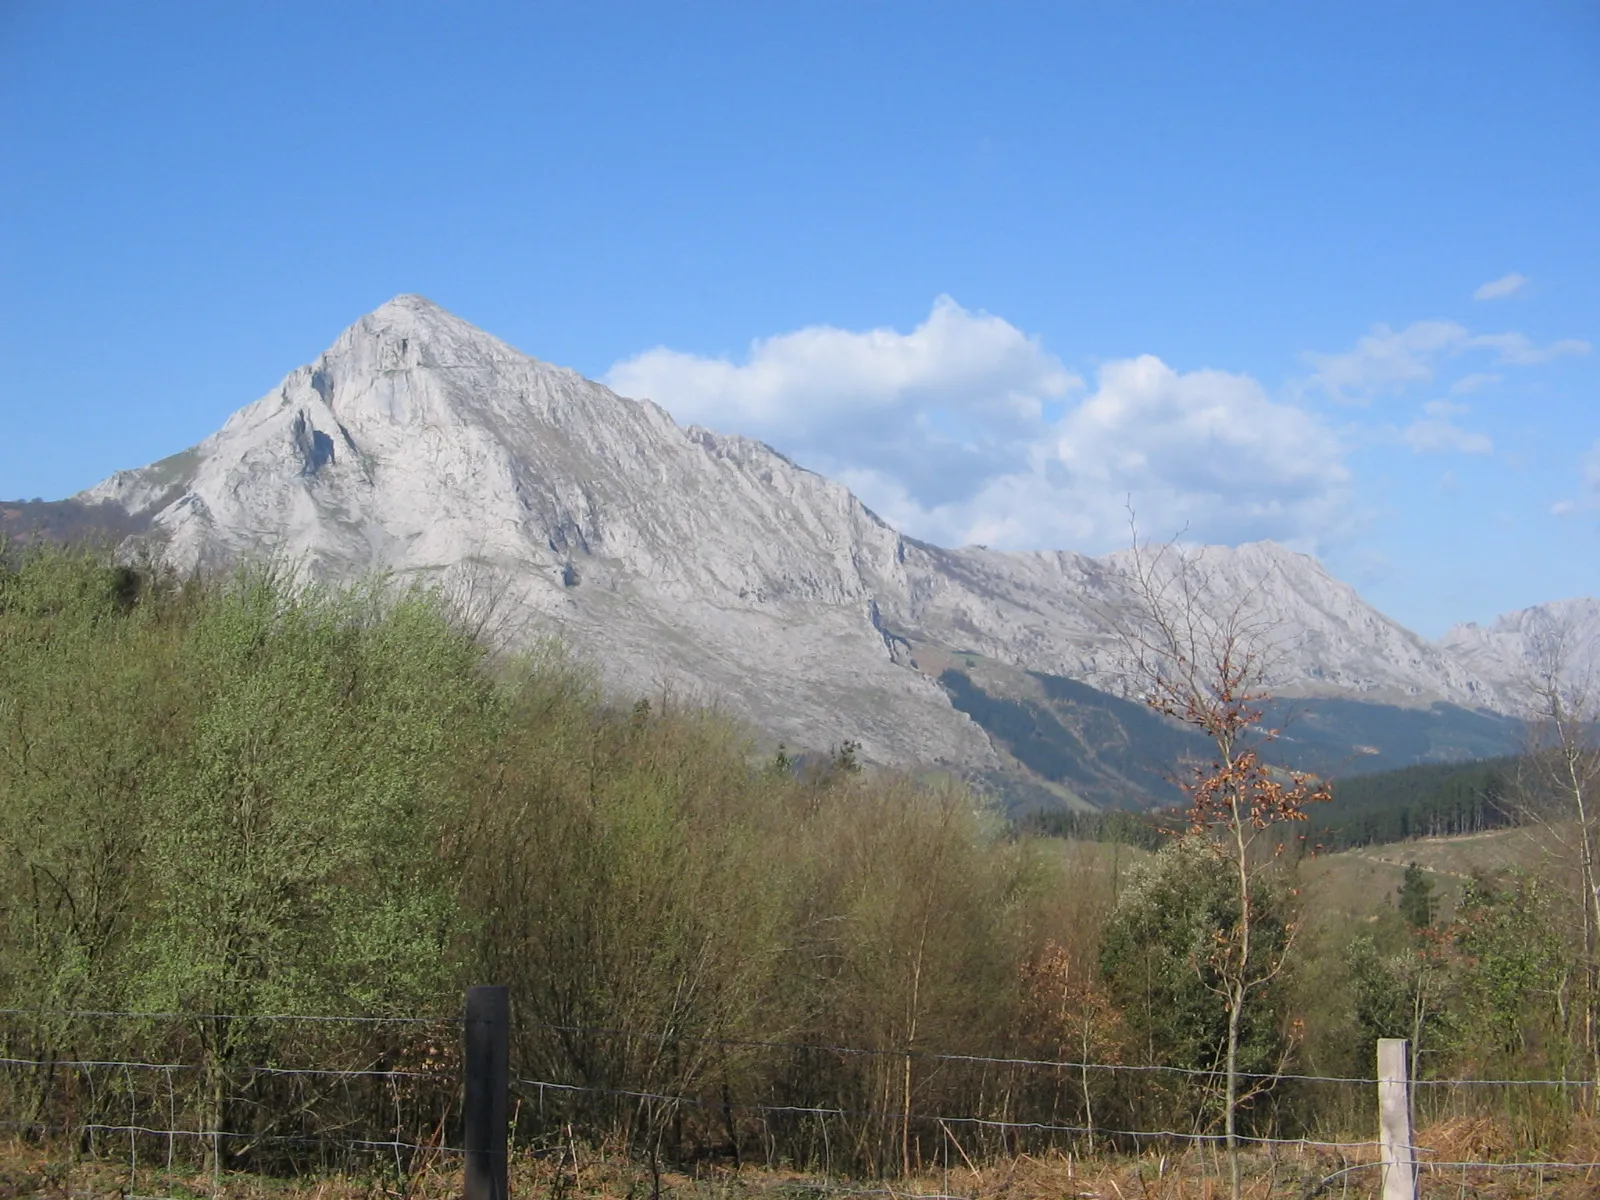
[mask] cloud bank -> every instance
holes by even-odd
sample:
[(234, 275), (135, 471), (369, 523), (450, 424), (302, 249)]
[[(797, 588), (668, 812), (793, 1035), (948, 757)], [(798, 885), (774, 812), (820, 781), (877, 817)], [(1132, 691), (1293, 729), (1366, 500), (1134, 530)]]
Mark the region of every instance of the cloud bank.
[[(1181, 371), (1152, 355), (1106, 361), (1086, 381), (1035, 338), (1003, 319), (940, 297), (925, 320), (909, 332), (815, 326), (754, 341), (741, 359), (705, 356), (659, 347), (613, 365), (605, 381), (621, 394), (656, 400), (681, 421), (760, 438), (806, 466), (846, 483), (873, 509), (907, 533), (941, 544), (1104, 551), (1124, 544), (1130, 499), (1146, 534), (1234, 544), (1266, 537), (1320, 553), (1360, 523), (1351, 455), (1384, 447), (1431, 455), (1491, 455), (1495, 441), (1467, 424), (1469, 409), (1456, 398), (1502, 385), (1511, 372), (1590, 351), (1589, 343), (1572, 339), (1540, 344), (1520, 332), (1474, 333), (1454, 320), (1422, 320), (1398, 329), (1378, 324), (1346, 351), (1305, 355), (1313, 373), (1273, 393), (1248, 375), (1218, 370)], [(1599, 443), (1587, 458), (1584, 498), (1556, 505), (1558, 513), (1600, 504)], [(1394, 409), (1420, 390), (1424, 400), (1407, 419)], [(1510, 276), (1485, 286), (1503, 295), (1521, 285)]]
[(1214, 370), (1180, 372), (1152, 355), (1105, 362), (1089, 385), (1037, 341), (998, 316), (969, 311), (945, 296), (912, 332), (812, 327), (757, 341), (740, 362), (657, 348), (613, 366), (605, 381), (621, 394), (656, 400), (682, 420), (762, 438), (799, 461), (845, 483), (879, 514), (913, 535), (946, 545), (979, 543), (1008, 548), (1111, 549), (1126, 540), (1126, 502), (1131, 497), (1146, 532), (1231, 543), (1269, 537), (1311, 550), (1348, 522), (1350, 485), (1345, 446), (1331, 425), (1307, 407), (1276, 400), (1249, 376)]

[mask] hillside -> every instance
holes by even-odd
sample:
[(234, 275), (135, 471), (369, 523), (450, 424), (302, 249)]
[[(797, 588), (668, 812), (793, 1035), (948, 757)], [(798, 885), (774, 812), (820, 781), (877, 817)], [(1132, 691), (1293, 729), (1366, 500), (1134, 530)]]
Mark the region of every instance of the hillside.
[[(1176, 782), (1185, 777), (1185, 763), (1207, 758), (1210, 745), (1192, 730), (1160, 717), (1143, 706), (1064, 677), (1013, 669), (970, 654), (927, 656), (942, 667), (937, 677), (955, 707), (974, 718), (1002, 753), (1004, 766), (988, 783), (1013, 812), (1160, 808), (1183, 801)], [(1516, 752), (1521, 746), (1522, 724), (1507, 717), (1446, 704), (1414, 709), (1329, 698), (1275, 701), (1268, 705), (1263, 724), (1282, 731), (1270, 750), (1273, 763), (1337, 780), (1342, 810), (1345, 795), (1354, 796), (1366, 829), (1391, 831), (1385, 822), (1414, 802), (1413, 786), (1393, 779), (1391, 772), (1418, 764), (1419, 776), (1430, 784), (1453, 777), (1461, 765)]]
[(132, 515), (114, 502), (91, 503), (73, 499), (51, 501), (35, 500), (0, 501), (0, 539), (18, 547), (36, 539), (59, 543), (78, 542), (116, 544), (148, 530), (148, 518)]

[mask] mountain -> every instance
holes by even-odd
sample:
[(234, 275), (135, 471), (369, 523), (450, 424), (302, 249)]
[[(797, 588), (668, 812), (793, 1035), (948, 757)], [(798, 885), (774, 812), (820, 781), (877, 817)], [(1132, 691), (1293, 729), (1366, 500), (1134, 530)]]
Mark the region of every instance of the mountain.
[[(311, 577), (338, 578), (377, 568), (441, 582), (509, 642), (555, 633), (602, 667), (611, 685), (634, 693), (665, 690), (724, 705), (793, 747), (823, 747), (854, 738), (870, 760), (938, 765), (994, 779), (1030, 769), (958, 705), (938, 678), (960, 655), (1011, 671), (1125, 692), (1127, 673), (1115, 626), (1133, 602), (1128, 557), (939, 548), (899, 534), (844, 489), (756, 441), (676, 424), (665, 411), (528, 356), (418, 296), (401, 296), (355, 323), (330, 348), (196, 446), (148, 467), (121, 472), (74, 498), (81, 505), (114, 505), (181, 568), (267, 555), (292, 560)], [(1500, 659), (1426, 641), (1378, 613), (1313, 559), (1268, 542), (1203, 552), (1211, 603), (1248, 603), (1275, 628), (1274, 684), (1287, 696), (1505, 712), (1513, 706)]]
[(87, 503), (74, 499), (56, 501), (32, 500), (0, 501), (0, 539), (9, 547), (20, 548), (37, 539), (46, 541), (115, 545), (147, 530), (148, 520), (132, 515), (116, 503)]
[(1545, 667), (1556, 665), (1573, 681), (1588, 680), (1590, 688), (1600, 688), (1600, 599), (1584, 598), (1552, 602), (1502, 615), (1485, 628), (1471, 622), (1451, 628), (1439, 643), (1458, 661), (1476, 674), (1508, 680), (1514, 698), (1521, 700)]
[(193, 449), (144, 469), (118, 473), (79, 499), (114, 502), (148, 519), (169, 560), (184, 567), (263, 555), (285, 556), (319, 578), (379, 568), (433, 579), (512, 620), (512, 641), (554, 631), (604, 668), (613, 685), (637, 692), (668, 690), (723, 704), (793, 744), (815, 746), (855, 737), (869, 756), (886, 761), (990, 765), (994, 755), (980, 729), (952, 709), (935, 682), (897, 662), (895, 644), (875, 625), (873, 599), (883, 590), (905, 591), (905, 542), (842, 488), (745, 439), (680, 427), (657, 405), (624, 399), (572, 372), (530, 358), (418, 297), (404, 296), (355, 323), (330, 349)]

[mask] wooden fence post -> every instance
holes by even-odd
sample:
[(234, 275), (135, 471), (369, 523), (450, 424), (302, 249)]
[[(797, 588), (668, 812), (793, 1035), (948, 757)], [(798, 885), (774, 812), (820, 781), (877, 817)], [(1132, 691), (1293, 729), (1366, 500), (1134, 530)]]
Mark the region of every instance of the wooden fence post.
[(466, 992), (464, 1032), (464, 1200), (508, 1200), (509, 1002), (506, 986), (476, 986)]
[(1379, 1039), (1377, 1045), (1379, 1136), (1382, 1159), (1382, 1200), (1416, 1200), (1416, 1165), (1412, 1134), (1411, 1091), (1409, 1073), (1408, 1042), (1404, 1039)]

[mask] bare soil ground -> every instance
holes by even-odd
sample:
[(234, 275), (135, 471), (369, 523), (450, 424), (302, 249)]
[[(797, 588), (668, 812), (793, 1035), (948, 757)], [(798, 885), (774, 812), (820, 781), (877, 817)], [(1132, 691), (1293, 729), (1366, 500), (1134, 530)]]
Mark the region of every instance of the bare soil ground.
[[(900, 1180), (848, 1180), (783, 1169), (711, 1166), (693, 1174), (666, 1169), (655, 1175), (646, 1164), (581, 1144), (569, 1149), (516, 1155), (511, 1170), (511, 1196), (565, 1200), (824, 1200), (874, 1196), (892, 1200), (1216, 1200), (1227, 1195), (1226, 1164), (1220, 1153), (1151, 1151), (1141, 1156), (1027, 1157)], [(392, 1171), (356, 1176), (278, 1178), (232, 1173), (217, 1178), (203, 1170), (130, 1169), (126, 1161), (76, 1159), (61, 1149), (11, 1144), (0, 1147), (0, 1197), (43, 1196), (71, 1200), (202, 1200), (441, 1200), (462, 1195), (458, 1165), (440, 1155), (404, 1178)], [(1246, 1157), (1244, 1193), (1251, 1200), (1378, 1197), (1381, 1187), (1374, 1151), (1278, 1147), (1270, 1154), (1255, 1151)], [(1573, 1200), (1600, 1195), (1600, 1129), (1590, 1127), (1569, 1148), (1588, 1155), (1580, 1169), (1424, 1167), (1420, 1177), (1421, 1200)], [(1492, 1161), (1501, 1153), (1497, 1133), (1489, 1122), (1462, 1120), (1424, 1130), (1417, 1140), (1426, 1160), (1449, 1163)]]

